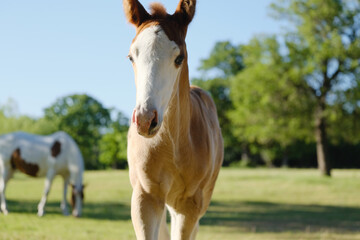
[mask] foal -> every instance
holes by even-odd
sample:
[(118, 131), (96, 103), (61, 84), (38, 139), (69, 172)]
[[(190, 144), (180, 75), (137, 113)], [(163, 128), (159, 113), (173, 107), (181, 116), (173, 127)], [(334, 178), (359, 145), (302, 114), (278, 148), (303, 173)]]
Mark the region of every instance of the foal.
[(190, 87), (189, 82), (186, 45), (185, 40), (188, 25), (194, 16), (196, 0), (180, 0), (174, 15), (169, 15), (161, 4), (152, 4), (150, 15), (137, 0), (123, 0), (125, 14), (129, 22), (136, 26), (136, 35), (130, 47), (129, 58), (133, 65), (135, 74), (136, 94), (136, 104), (132, 117), (132, 121), (128, 135), (128, 158), (131, 184), (133, 188), (131, 212), (132, 220), (137, 238), (150, 240), (165, 239), (170, 239), (166, 224), (166, 207), (170, 211), (171, 219), (171, 239), (175, 240), (186, 239), (195, 239), (200, 219), (205, 213), (209, 205), (215, 184), (223, 159), (223, 142), (214, 103), (210, 96), (204, 91), (196, 87)]

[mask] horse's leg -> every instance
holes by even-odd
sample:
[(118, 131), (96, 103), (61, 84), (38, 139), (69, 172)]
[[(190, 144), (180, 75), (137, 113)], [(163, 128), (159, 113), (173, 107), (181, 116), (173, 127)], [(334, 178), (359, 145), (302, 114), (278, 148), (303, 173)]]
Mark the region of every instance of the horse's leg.
[(2, 174), (0, 180), (0, 190), (1, 206), (1, 210), (5, 216), (6, 214), (7, 216), (8, 212), (6, 203), (5, 194), (5, 186), (6, 188), (5, 183), (4, 174)]
[(166, 221), (166, 207), (163, 212), (163, 214), (160, 225), (159, 234), (159, 240), (170, 240), (170, 237)]
[(60, 205), (60, 207), (62, 211), (65, 216), (69, 215), (68, 209), (67, 198), (66, 200), (68, 187), (69, 181), (69, 176), (63, 176), (63, 182), (64, 180), (63, 189), (63, 196), (62, 201)]
[(51, 186), (53, 179), (55, 175), (53, 170), (51, 168), (47, 173), (45, 181), (45, 186), (44, 190), (43, 195), (39, 204), (38, 205), (38, 216), (40, 216), (40, 217), (44, 215), (44, 209)]
[(177, 202), (177, 206), (178, 210), (170, 208), (171, 218), (171, 240), (188, 240), (195, 239), (196, 236), (200, 213), (199, 208), (194, 202), (194, 198), (188, 198), (184, 200)]
[(137, 239), (138, 240), (158, 240), (159, 232), (159, 228), (162, 216), (165, 209), (164, 201), (156, 196), (150, 194), (143, 190), (139, 183), (133, 189), (131, 208), (131, 216)]
[(196, 239), (197, 232), (198, 233), (199, 226), (199, 222), (198, 220), (195, 226), (191, 235), (191, 238), (189, 239), (194, 240)]
[(174, 213), (172, 214), (171, 223), (171, 239), (174, 240), (190, 240), (195, 239), (197, 233), (198, 221), (197, 217), (190, 214), (186, 214), (186, 215), (178, 213)]
[(4, 167), (4, 169), (1, 174), (0, 179), (0, 195), (1, 201), (0, 208), (4, 215), (7, 215), (8, 213), (6, 201), (5, 195), (6, 185), (8, 181), (12, 176), (13, 174), (13, 170), (10, 168), (12, 167)]

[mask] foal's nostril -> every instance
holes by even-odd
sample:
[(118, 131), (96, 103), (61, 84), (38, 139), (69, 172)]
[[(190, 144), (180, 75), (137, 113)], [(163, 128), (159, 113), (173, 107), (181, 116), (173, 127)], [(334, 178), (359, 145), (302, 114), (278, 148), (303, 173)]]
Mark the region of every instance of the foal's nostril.
[(134, 108), (132, 116), (132, 122), (135, 123), (136, 121), (136, 111)]
[(157, 126), (157, 121), (153, 120), (151, 123), (149, 130), (151, 131), (152, 130)]
[(158, 123), (158, 116), (157, 111), (154, 110), (154, 117), (151, 122), (149, 130), (149, 133), (154, 129), (157, 127)]

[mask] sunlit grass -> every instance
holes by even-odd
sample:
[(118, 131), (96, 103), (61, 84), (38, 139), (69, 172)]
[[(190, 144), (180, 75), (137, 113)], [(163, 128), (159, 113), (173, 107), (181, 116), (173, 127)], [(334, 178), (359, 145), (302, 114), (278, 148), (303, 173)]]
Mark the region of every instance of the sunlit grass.
[[(299, 239), (349, 240), (360, 239), (360, 171), (354, 170), (341, 170), (334, 171), (333, 178), (322, 178), (316, 170), (248, 169), (222, 169), (215, 191), (212, 203), (207, 214), (202, 218), (198, 239), (202, 240), (215, 239), (227, 240), (244, 239), (258, 240)], [(46, 214), (43, 218), (36, 217), (36, 210), (43, 188), (43, 179), (29, 178), (19, 173), (10, 182), (7, 190), (8, 206), (10, 213), (7, 217), (0, 214), (0, 239), (8, 240), (19, 239), (39, 240), (44, 239), (135, 239), (130, 217), (130, 205), (131, 191), (127, 171), (99, 171), (97, 172), (86, 172), (85, 177), (86, 188), (85, 205), (82, 218), (78, 219), (62, 216), (59, 208), (62, 188), (62, 178), (56, 178), (46, 208)]]

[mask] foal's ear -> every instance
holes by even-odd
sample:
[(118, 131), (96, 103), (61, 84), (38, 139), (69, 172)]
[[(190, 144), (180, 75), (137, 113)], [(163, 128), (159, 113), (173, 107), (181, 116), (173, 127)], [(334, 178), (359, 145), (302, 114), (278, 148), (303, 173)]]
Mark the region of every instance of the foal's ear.
[(178, 17), (179, 21), (186, 26), (191, 22), (195, 14), (196, 2), (196, 0), (180, 0), (174, 15), (177, 17)]
[(139, 26), (145, 21), (150, 18), (150, 15), (149, 14), (138, 0), (123, 0), (123, 6), (126, 17), (128, 21), (137, 27)]

